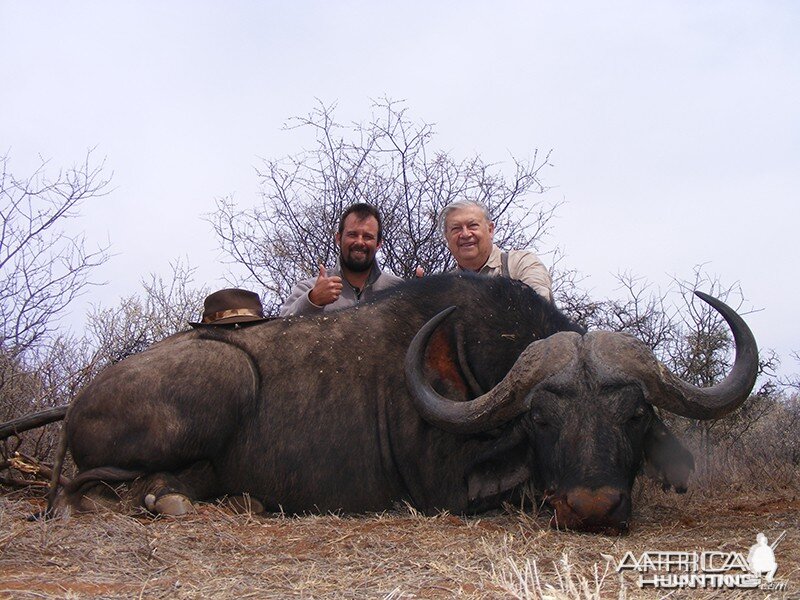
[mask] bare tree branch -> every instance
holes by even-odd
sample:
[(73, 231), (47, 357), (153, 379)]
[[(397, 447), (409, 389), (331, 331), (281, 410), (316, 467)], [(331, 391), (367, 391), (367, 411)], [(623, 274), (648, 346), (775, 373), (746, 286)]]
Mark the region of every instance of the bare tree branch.
[(109, 181), (103, 174), (104, 164), (92, 164), (90, 150), (81, 164), (66, 171), (59, 171), (53, 179), (47, 172), (47, 162), (43, 161), (33, 174), (27, 177), (17, 178), (9, 170), (10, 159), (7, 155), (0, 158), (0, 314), (0, 341), (4, 352), (19, 355), (35, 345), (47, 334), (52, 333), (65, 308), (87, 288), (91, 271), (109, 258), (106, 246), (89, 251), (83, 236), (65, 234), (64, 225), (67, 220), (77, 217), (81, 203), (92, 198), (102, 197), (108, 193)]
[(312, 130), (317, 144), (305, 153), (277, 160), (265, 160), (258, 172), (262, 187), (260, 203), (251, 208), (240, 208), (229, 197), (217, 201), (217, 211), (206, 216), (216, 232), (221, 248), (232, 263), (243, 265), (247, 273), (244, 285), (256, 285), (263, 291), (265, 310), (274, 314), (297, 280), (316, 274), (319, 263), (332, 266), (337, 256), (333, 236), (340, 214), (348, 204), (362, 201), (377, 205), (383, 215), (384, 237), (380, 254), (384, 268), (403, 277), (411, 277), (418, 265), (430, 273), (450, 269), (455, 265), (436, 226), (436, 216), (445, 205), (458, 198), (479, 198), (491, 208), (497, 227), (498, 244), (516, 248), (532, 248), (547, 232), (556, 205), (545, 205), (536, 197), (546, 190), (540, 179), (543, 169), (549, 166), (549, 152), (543, 159), (535, 152), (531, 161), (512, 159), (513, 175), (506, 176), (499, 165), (487, 163), (478, 156), (458, 161), (445, 152), (430, 150), (435, 134), (432, 124), (412, 122), (403, 103), (384, 98), (373, 103), (373, 114), (367, 122), (342, 126), (335, 120), (335, 105), (318, 104), (308, 115), (291, 119), (287, 128)]

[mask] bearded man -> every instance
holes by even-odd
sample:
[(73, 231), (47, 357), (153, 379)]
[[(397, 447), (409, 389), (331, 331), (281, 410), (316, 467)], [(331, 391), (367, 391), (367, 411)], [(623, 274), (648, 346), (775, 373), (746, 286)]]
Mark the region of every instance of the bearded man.
[(294, 287), (289, 297), (280, 308), (280, 316), (286, 316), (312, 314), (349, 307), (372, 298), (375, 292), (385, 289), (401, 281), (399, 277), (381, 270), (375, 257), (382, 242), (382, 226), (379, 212), (376, 207), (365, 203), (357, 203), (348, 207), (341, 215), (335, 241), (340, 252), (336, 267), (328, 273), (324, 265), (320, 265), (319, 275), (299, 282)]

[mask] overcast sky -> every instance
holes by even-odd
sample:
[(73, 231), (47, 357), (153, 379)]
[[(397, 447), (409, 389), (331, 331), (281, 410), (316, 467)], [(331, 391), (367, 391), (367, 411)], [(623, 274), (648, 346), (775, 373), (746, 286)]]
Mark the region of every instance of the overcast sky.
[(300, 150), (305, 140), (281, 128), (289, 117), (310, 112), (316, 101), (337, 102), (340, 120), (366, 120), (374, 98), (404, 99), (413, 119), (436, 123), (435, 145), (460, 159), (475, 153), (497, 163), (551, 149), (553, 167), (546, 172), (547, 201), (562, 202), (552, 234), (537, 250), (546, 257), (558, 246), (567, 254), (563, 264), (588, 276), (584, 284), (598, 297), (614, 295), (614, 273), (631, 271), (666, 289), (672, 276), (690, 279), (697, 264), (726, 284), (740, 283), (749, 305), (761, 310), (747, 318), (761, 346), (780, 352), (786, 372), (800, 371), (788, 354), (800, 349), (798, 318), (798, 193), (800, 181), (800, 2), (761, 0), (743, 1), (413, 2), (32, 2), (0, 0), (0, 151), (11, 153), (11, 171), (20, 176), (34, 168), (40, 154), (57, 167), (79, 162), (91, 146), (113, 174), (114, 193), (84, 207), (82, 226), (91, 242), (110, 240), (115, 256), (97, 277), (109, 284), (92, 290), (89, 300), (112, 307), (121, 296), (140, 291), (140, 281), (151, 273), (168, 273), (170, 262), (181, 256), (198, 268), (196, 281), (214, 287), (224, 284), (216, 239), (202, 215), (213, 209), (215, 198), (232, 194), (245, 207), (257, 201), (259, 157), (277, 158)]

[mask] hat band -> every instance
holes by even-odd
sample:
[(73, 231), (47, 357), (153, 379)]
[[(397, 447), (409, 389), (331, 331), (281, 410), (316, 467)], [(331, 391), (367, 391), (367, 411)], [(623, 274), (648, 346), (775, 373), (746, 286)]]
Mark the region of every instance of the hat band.
[(259, 311), (243, 308), (241, 309), (231, 309), (217, 312), (210, 315), (204, 315), (202, 323), (206, 324), (214, 322), (221, 319), (239, 316), (251, 316), (259, 318), (263, 318), (263, 314)]

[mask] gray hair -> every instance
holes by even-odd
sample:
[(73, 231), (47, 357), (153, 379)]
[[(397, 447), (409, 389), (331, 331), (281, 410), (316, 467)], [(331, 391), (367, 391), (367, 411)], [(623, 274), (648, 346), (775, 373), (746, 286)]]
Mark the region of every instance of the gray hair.
[(492, 221), (488, 207), (483, 202), (476, 200), (455, 200), (446, 205), (441, 211), (438, 220), (438, 225), (443, 237), (446, 237), (446, 232), (445, 225), (447, 216), (453, 211), (466, 208), (475, 207), (479, 208), (483, 213), (488, 223)]

